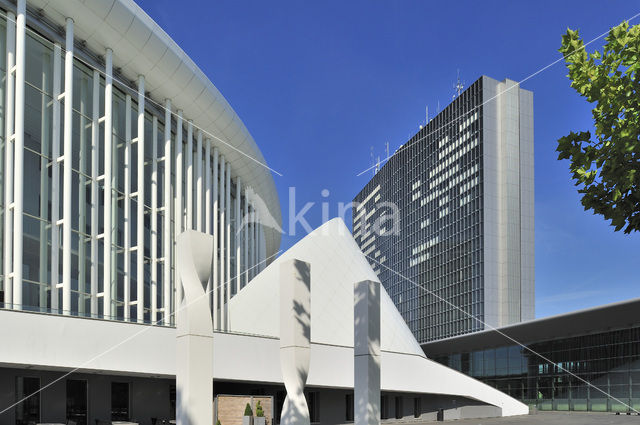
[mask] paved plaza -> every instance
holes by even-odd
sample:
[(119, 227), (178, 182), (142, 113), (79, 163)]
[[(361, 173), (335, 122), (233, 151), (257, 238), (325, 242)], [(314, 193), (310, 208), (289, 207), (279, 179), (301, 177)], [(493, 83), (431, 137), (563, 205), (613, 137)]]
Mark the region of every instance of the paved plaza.
[(616, 415), (613, 413), (594, 413), (564, 412), (537, 412), (539, 413), (525, 416), (484, 419), (469, 419), (453, 421), (448, 422), (456, 425), (505, 425), (509, 424), (520, 425), (603, 425), (609, 424), (622, 425), (640, 425), (640, 416), (636, 415), (627, 416), (626, 414)]

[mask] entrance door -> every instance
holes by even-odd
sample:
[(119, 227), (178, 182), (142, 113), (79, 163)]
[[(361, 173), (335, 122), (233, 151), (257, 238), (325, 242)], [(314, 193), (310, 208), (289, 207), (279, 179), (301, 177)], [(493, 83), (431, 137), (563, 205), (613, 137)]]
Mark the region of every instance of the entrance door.
[(111, 382), (111, 421), (130, 421), (130, 387), (129, 383), (117, 382)]
[(87, 390), (88, 386), (86, 380), (70, 380), (72, 379), (66, 381), (66, 419), (73, 421), (78, 425), (87, 425), (88, 421), (88, 392)]
[(36, 391), (40, 390), (40, 379), (35, 377), (17, 377), (16, 382), (16, 393), (18, 404), (16, 407), (16, 425), (34, 425), (40, 422), (40, 393)]

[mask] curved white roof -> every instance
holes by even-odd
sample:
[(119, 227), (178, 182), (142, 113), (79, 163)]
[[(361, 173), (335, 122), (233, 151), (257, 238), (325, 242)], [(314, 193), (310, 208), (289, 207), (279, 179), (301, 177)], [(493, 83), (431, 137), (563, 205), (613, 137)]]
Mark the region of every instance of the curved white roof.
[[(145, 88), (155, 100), (162, 103), (164, 99), (170, 99), (174, 111), (182, 109), (185, 120), (192, 120), (194, 125), (211, 135), (221, 139), (228, 144), (213, 140), (220, 152), (230, 162), (233, 175), (241, 177), (244, 185), (250, 186), (265, 202), (271, 216), (281, 223), (281, 211), (278, 197), (271, 171), (259, 163), (267, 165), (265, 159), (245, 126), (226, 100), (209, 79), (172, 39), (132, 0), (28, 0), (28, 6), (41, 9), (47, 18), (63, 26), (67, 17), (74, 19), (74, 34), (76, 39), (84, 40), (88, 49), (102, 55), (108, 47), (113, 50), (113, 65), (121, 69), (121, 73), (131, 80), (136, 80), (139, 74), (145, 76)], [(264, 227), (268, 257), (276, 252), (280, 244), (280, 233), (274, 229)]]

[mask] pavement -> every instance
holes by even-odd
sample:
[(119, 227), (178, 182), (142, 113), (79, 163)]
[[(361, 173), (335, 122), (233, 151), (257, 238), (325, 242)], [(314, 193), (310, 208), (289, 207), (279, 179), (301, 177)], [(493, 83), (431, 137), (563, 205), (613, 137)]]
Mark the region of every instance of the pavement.
[(454, 425), (505, 425), (509, 424), (520, 425), (537, 425), (541, 424), (548, 425), (605, 425), (609, 424), (622, 425), (640, 425), (640, 417), (636, 414), (628, 416), (622, 412), (619, 416), (614, 413), (551, 412), (537, 412), (539, 413), (523, 416), (500, 418), (478, 419), (467, 419), (442, 422)]

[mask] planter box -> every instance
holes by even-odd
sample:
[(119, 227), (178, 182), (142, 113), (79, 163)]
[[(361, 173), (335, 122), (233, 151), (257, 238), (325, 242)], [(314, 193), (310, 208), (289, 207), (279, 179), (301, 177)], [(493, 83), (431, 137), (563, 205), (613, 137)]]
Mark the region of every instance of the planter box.
[(264, 417), (255, 417), (254, 420), (254, 425), (266, 425), (266, 418)]
[(252, 422), (253, 417), (251, 416), (243, 416), (242, 419), (242, 424), (245, 425), (252, 425), (253, 420)]

